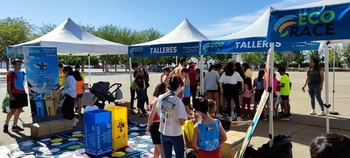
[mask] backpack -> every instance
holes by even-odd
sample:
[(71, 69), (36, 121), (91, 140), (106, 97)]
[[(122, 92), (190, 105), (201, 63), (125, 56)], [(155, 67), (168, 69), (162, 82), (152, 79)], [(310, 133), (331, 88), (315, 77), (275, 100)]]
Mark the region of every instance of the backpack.
[(120, 100), (123, 98), (123, 95), (122, 91), (118, 88), (115, 93), (115, 99)]

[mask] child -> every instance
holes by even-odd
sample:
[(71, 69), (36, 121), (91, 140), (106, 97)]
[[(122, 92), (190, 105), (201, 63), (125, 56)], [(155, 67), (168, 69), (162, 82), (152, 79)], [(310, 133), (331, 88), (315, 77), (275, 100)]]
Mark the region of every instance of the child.
[(185, 142), (185, 147), (187, 148), (191, 148), (196, 151), (199, 149), (193, 147), (192, 143), (194, 132), (194, 125), (201, 120), (201, 117), (198, 115), (194, 115), (193, 108), (191, 111), (191, 118), (190, 120), (186, 120), (184, 125), (182, 127), (183, 131), (183, 135)]
[(283, 119), (282, 117), (281, 120), (289, 120), (291, 118), (290, 109), (289, 99), (290, 91), (290, 80), (287, 74), (286, 73), (286, 69), (284, 67), (280, 67), (278, 70), (278, 71), (281, 76), (280, 83), (279, 88), (280, 86), (280, 91), (282, 102), (284, 113)]
[[(155, 158), (159, 158), (159, 157), (163, 158), (163, 152), (161, 144), (160, 132), (159, 131), (160, 119), (157, 113), (153, 118), (151, 118), (151, 114), (148, 119), (148, 124), (152, 124), (152, 125), (150, 129), (150, 133), (152, 141), (155, 147), (154, 148), (154, 156)], [(153, 93), (153, 97), (149, 105), (150, 110), (152, 110), (153, 106), (157, 103), (159, 95), (164, 94), (166, 91), (167, 90), (165, 81), (158, 84)]]
[[(264, 70), (260, 70), (257, 78), (255, 78), (253, 83), (253, 87), (255, 91), (254, 97), (255, 99), (254, 106), (253, 110), (254, 108), (254, 114), (256, 111), (257, 105), (258, 105), (261, 99), (261, 97), (264, 91), (265, 87), (264, 82), (264, 78), (265, 72)], [(264, 120), (267, 120), (266, 116), (267, 115), (263, 116)]]
[(144, 105), (146, 101), (146, 93), (144, 88), (145, 88), (144, 82), (142, 81), (138, 81), (137, 84), (138, 87), (136, 93), (137, 91), (137, 108), (139, 108), (140, 109), (142, 113), (140, 117), (145, 117), (146, 115), (146, 111), (144, 107)]
[(196, 98), (194, 102), (195, 115), (197, 115), (201, 116), (202, 120), (195, 125), (193, 138), (192, 143), (195, 148), (198, 148), (198, 158), (205, 158), (209, 157), (212, 158), (216, 158), (221, 157), (220, 149), (222, 144), (227, 140), (227, 137), (225, 132), (219, 120), (213, 118), (209, 116), (208, 111), (208, 102), (206, 99), (202, 98)]
[[(167, 85), (169, 83), (169, 79), (170, 75), (169, 76), (170, 72), (170, 68), (169, 67), (166, 67), (162, 68), (162, 74), (160, 78), (160, 82), (165, 82)], [(164, 78), (165, 75), (165, 80)]]
[[(242, 102), (242, 117), (247, 116), (249, 119), (250, 115), (250, 109), (251, 97), (253, 92), (252, 81), (251, 83), (251, 78), (248, 77), (244, 79), (244, 90)], [(247, 104), (247, 110), (246, 112), (245, 107)]]

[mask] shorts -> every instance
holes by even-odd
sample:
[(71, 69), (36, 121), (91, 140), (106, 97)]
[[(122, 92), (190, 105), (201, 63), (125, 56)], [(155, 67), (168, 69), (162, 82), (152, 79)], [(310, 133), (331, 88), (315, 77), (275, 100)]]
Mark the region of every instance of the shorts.
[(153, 144), (161, 144), (160, 134), (159, 130), (160, 122), (153, 122), (150, 130), (150, 133)]
[(75, 98), (82, 98), (83, 94), (77, 94), (77, 97)]
[(289, 100), (289, 95), (281, 95), (281, 97), (282, 101), (287, 100)]
[(277, 96), (276, 92), (273, 92), (273, 98), (277, 98)]
[(183, 97), (182, 100), (183, 104), (186, 106), (190, 105), (190, 97)]
[(219, 92), (219, 90), (207, 90), (207, 93), (215, 93)]
[(13, 93), (13, 95), (15, 99), (16, 100), (10, 100), (10, 109), (15, 109), (22, 108), (26, 106), (28, 106), (28, 97), (26, 93), (18, 93), (20, 94)]
[(260, 101), (261, 99), (262, 93), (263, 95), (264, 90), (256, 90), (254, 95), (255, 101)]

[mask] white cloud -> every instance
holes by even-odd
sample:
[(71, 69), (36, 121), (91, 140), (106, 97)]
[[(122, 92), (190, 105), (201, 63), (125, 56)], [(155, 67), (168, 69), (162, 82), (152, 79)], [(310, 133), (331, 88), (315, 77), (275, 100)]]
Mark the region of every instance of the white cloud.
[(223, 19), (219, 20), (219, 22), (215, 24), (210, 24), (204, 28), (199, 30), (203, 33), (203, 34), (210, 38), (214, 38), (228, 35), (241, 30), (247, 27), (258, 19), (270, 6), (277, 9), (308, 3), (318, 1), (316, 0), (281, 0), (283, 1), (274, 4), (268, 5), (261, 9), (254, 12), (252, 12), (248, 14), (238, 15), (228, 19)]

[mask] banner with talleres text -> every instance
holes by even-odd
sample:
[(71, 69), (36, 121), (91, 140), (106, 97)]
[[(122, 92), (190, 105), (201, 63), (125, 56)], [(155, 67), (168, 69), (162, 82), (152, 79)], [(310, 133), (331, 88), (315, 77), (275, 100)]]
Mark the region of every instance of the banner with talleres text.
[[(30, 47), (23, 47), (24, 64), (26, 72), (27, 81), (30, 100), (32, 110), (34, 109), (33, 117), (33, 122), (40, 122), (39, 120), (48, 120), (44, 117), (54, 116), (57, 114), (58, 102), (58, 94), (55, 92), (60, 88), (59, 85), (58, 62), (57, 49), (56, 47), (48, 47), (32, 46)], [(34, 120), (34, 118), (39, 118), (40, 119)], [(45, 118), (41, 119), (40, 118)]]
[(338, 40), (350, 39), (350, 30), (349, 32), (350, 25), (349, 21), (350, 17), (349, 2), (346, 3), (331, 5), (322, 6), (310, 8), (305, 8), (286, 10), (280, 10), (272, 11), (270, 15), (269, 21), (267, 41), (272, 42), (295, 41), (305, 41)]
[(129, 58), (133, 58), (152, 57), (171, 56), (178, 56), (199, 55), (200, 48), (199, 46), (199, 42), (190, 42), (188, 43), (166, 44), (153, 45), (143, 46), (129, 46), (128, 55)]
[[(253, 38), (231, 39), (233, 40), (202, 41), (201, 48), (201, 54), (205, 55), (208, 54), (224, 54), (229, 53), (252, 52), (267, 52), (270, 47), (269, 43), (266, 41), (266, 37), (251, 37)], [(275, 51), (292, 51), (313, 50), (317, 50), (319, 47), (320, 43), (308, 41), (301, 41), (299, 42), (275, 42)]]

